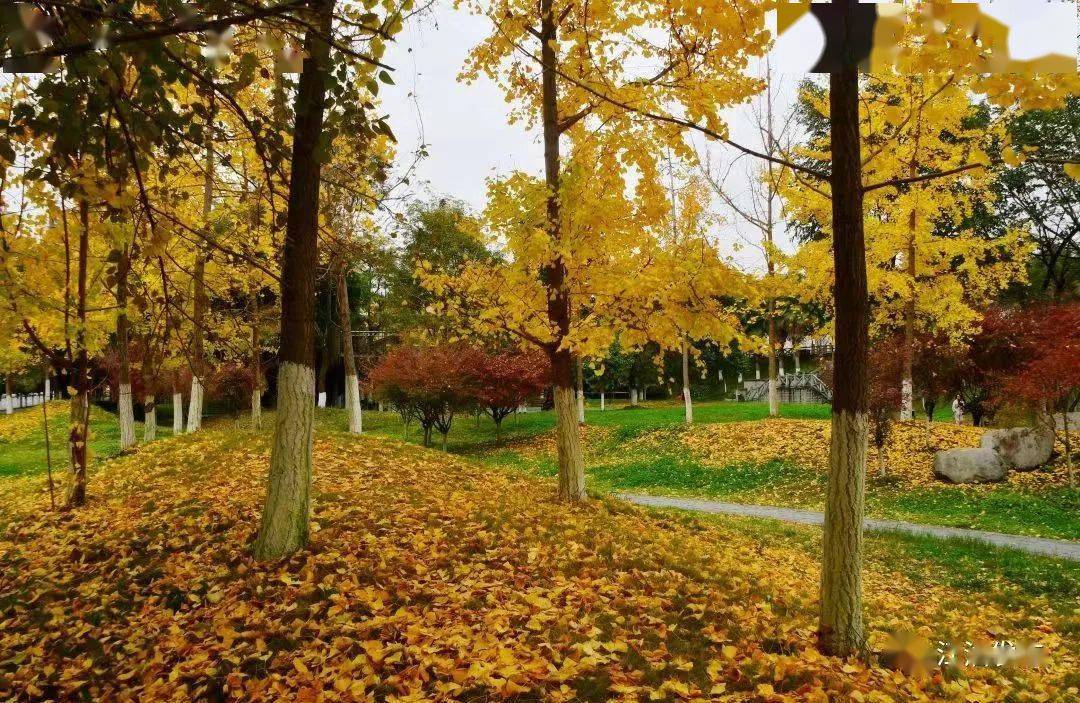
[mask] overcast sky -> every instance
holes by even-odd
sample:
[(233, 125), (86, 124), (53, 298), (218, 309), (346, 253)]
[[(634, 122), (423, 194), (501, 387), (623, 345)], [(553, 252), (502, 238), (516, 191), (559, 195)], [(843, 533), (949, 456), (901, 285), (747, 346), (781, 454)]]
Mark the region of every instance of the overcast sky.
[[(509, 125), (503, 93), (491, 82), (483, 79), (468, 86), (456, 81), (468, 51), (491, 31), (489, 20), (453, 9), (450, 2), (440, 2), (428, 16), (410, 22), (388, 54), (389, 63), (396, 67), (396, 86), (383, 89), (382, 98), (399, 141), (399, 153), (405, 158), (424, 142), (430, 155), (419, 165), (417, 175), (432, 195), (462, 199), (478, 212), (485, 204), (487, 179), (519, 170), (542, 174), (542, 148), (538, 131), (527, 132), (523, 125)], [(1014, 58), (1025, 59), (1051, 52), (1074, 55), (1077, 44), (1075, 1), (997, 0), (983, 5), (985, 11), (1007, 22), (1012, 29), (1009, 48)], [(775, 99), (777, 115), (789, 109), (799, 82), (806, 76), (797, 69), (811, 64), (824, 42), (814, 18), (807, 16), (776, 41), (771, 63), (793, 70), (772, 73), (780, 88)], [(731, 245), (751, 231), (726, 227), (716, 235), (723, 249), (748, 268), (757, 268), (761, 255), (748, 248), (736, 253)], [(749, 107), (730, 111), (728, 118), (734, 140), (750, 145), (760, 145)], [(734, 156), (730, 147), (706, 145), (704, 140), (694, 137), (695, 144), (708, 151), (713, 164), (727, 164)], [(746, 192), (742, 166), (735, 168), (727, 182), (735, 198)]]

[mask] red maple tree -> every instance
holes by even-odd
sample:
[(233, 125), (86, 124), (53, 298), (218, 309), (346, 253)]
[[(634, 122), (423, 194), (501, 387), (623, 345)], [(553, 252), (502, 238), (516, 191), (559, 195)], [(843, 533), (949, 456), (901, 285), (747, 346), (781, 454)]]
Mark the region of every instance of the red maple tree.
[(1040, 412), (1060, 413), (1070, 485), (1074, 485), (1072, 466), (1069, 414), (1080, 402), (1080, 302), (1041, 307), (1030, 311), (1031, 322), (1024, 328), (1027, 333), (1023, 346), (1030, 353), (1027, 359), (1000, 379), (1000, 399), (1025, 401)]
[(446, 449), (447, 437), (456, 414), (476, 401), (476, 358), (481, 352), (471, 347), (455, 344), (438, 344), (424, 347), (401, 345), (390, 350), (370, 372), (368, 380), (376, 395), (392, 404), (401, 416), (407, 429), (411, 420), (417, 420), (423, 431), (424, 446), (430, 446), (432, 431), (437, 430), (442, 436), (442, 449)]
[(470, 360), (477, 365), (472, 369), (477, 403), (492, 419), (496, 427), (496, 439), (501, 440), (501, 426), (504, 419), (530, 399), (540, 395), (551, 382), (550, 364), (547, 355), (537, 350), (520, 351), (512, 350), (493, 353), (482, 352), (471, 355)]

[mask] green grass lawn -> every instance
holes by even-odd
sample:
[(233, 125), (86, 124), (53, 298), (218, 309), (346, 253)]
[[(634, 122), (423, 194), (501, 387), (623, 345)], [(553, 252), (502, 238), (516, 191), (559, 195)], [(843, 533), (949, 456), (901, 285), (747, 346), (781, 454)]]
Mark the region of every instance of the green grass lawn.
[[(867, 484), (866, 511), (868, 517), (1033, 536), (1080, 540), (1080, 489), (1052, 488), (1036, 491), (1025, 491), (1002, 485), (975, 492), (962, 487), (945, 485), (906, 490), (872, 479)], [(826, 482), (825, 474), (780, 461), (736, 465), (720, 469), (701, 465), (686, 453), (667, 452), (653, 456), (611, 460), (587, 468), (591, 489), (600, 493), (619, 491), (707, 498), (730, 502), (823, 510)], [(555, 476), (556, 465), (553, 457), (526, 459), (511, 451), (491, 454), (487, 460), (500, 465), (536, 474)]]
[[(625, 491), (702, 497), (737, 502), (823, 510), (826, 480), (825, 474), (783, 461), (717, 467), (700, 464), (675, 436), (683, 426), (683, 406), (667, 402), (651, 402), (641, 407), (611, 406), (604, 412), (593, 406), (587, 409), (586, 424), (613, 430), (606, 437), (587, 449), (589, 488), (598, 493)], [(870, 478), (867, 485), (867, 513), (869, 517), (1055, 538), (1080, 539), (1080, 490), (1064, 488), (1024, 490), (1006, 485), (975, 489), (943, 484), (911, 489), (896, 485), (888, 479)], [(448, 438), (448, 451), (475, 455), (492, 464), (540, 475), (553, 476), (557, 470), (553, 455), (521, 455), (513, 443), (546, 432), (555, 426), (552, 412), (520, 414), (504, 421), (503, 449), (496, 443), (493, 423), (487, 418), (459, 417)], [(695, 404), (695, 422), (700, 424), (760, 420), (767, 416), (767, 404), (720, 401)], [(365, 431), (402, 439), (402, 424), (395, 414), (365, 412)], [(828, 419), (828, 405), (791, 405), (782, 407), (783, 416), (796, 419)], [(329, 409), (318, 414), (320, 428), (343, 431), (346, 424), (343, 410)], [(627, 441), (646, 432), (659, 432), (661, 440), (641, 449), (628, 446)], [(420, 442), (420, 432), (413, 426), (408, 440)]]
[[(594, 458), (589, 470), (590, 489), (598, 494), (618, 490), (713, 497), (752, 503), (764, 490), (773, 496), (784, 495), (787, 487), (800, 487), (791, 495), (805, 495), (807, 483), (823, 495), (825, 479), (821, 473), (779, 461), (744, 465), (723, 470), (699, 465), (674, 440), (646, 450), (626, 446), (627, 440), (642, 433), (667, 427), (674, 437), (682, 423), (682, 406), (651, 404), (642, 409), (590, 409), (587, 422), (614, 429), (589, 453)], [(973, 592), (990, 592), (1005, 605), (1036, 593), (1044, 597), (1048, 609), (1070, 613), (1080, 586), (1080, 564), (962, 541), (951, 541), (897, 534), (869, 533), (866, 551), (867, 562), (917, 575), (928, 583), (942, 583)], [(1051, 491), (1037, 494), (1005, 489), (974, 493), (951, 487), (902, 492), (885, 482), (871, 481), (868, 490), (868, 515), (935, 524), (974, 527), (1014, 533), (1077, 538), (1078, 492)], [(505, 450), (495, 443), (493, 425), (487, 418), (460, 417), (455, 423), (448, 446), (452, 452), (469, 454), (497, 468), (554, 476), (555, 458), (544, 454), (528, 457), (514, 450), (512, 442), (551, 430), (554, 420), (551, 413), (529, 413), (508, 419), (504, 426)], [(760, 538), (764, 546), (772, 542), (794, 543), (813, 555), (820, 554), (820, 529), (765, 520), (686, 514), (668, 510), (676, 520), (702, 519), (725, 522)], [(17, 442), (0, 445), (0, 477), (44, 472), (44, 440), (39, 432)], [(698, 422), (724, 422), (759, 419), (767, 415), (764, 404), (702, 403), (694, 409)], [(92, 409), (93, 451), (99, 461), (117, 453), (120, 434), (115, 416), (98, 408)], [(394, 413), (365, 412), (365, 432), (400, 440), (403, 427)], [(265, 449), (273, 423), (273, 413), (266, 414), (262, 433), (239, 430), (229, 436), (228, 445), (241, 444)], [(66, 468), (63, 440), (67, 418), (55, 417), (51, 423), (54, 470)], [(328, 409), (316, 413), (318, 433), (345, 431), (344, 410)], [(796, 417), (827, 418), (828, 408), (821, 406), (793, 406), (786, 410)], [(419, 442), (419, 431), (413, 426), (409, 441)], [(170, 434), (168, 426), (159, 427), (159, 437)]]
[[(587, 453), (590, 490), (601, 493), (623, 491), (705, 497), (728, 501), (822, 509), (826, 476), (816, 471), (781, 461), (718, 468), (700, 464), (676, 438), (684, 416), (681, 405), (654, 401), (637, 408), (611, 404), (603, 413), (596, 407), (587, 408), (587, 424), (611, 430), (602, 439), (596, 440)], [(872, 517), (1037, 536), (1080, 539), (1080, 490), (1060, 488), (1027, 491), (1007, 486), (976, 490), (944, 485), (905, 490), (885, 480), (870, 479), (867, 488), (867, 514)], [(555, 475), (555, 458), (544, 453), (527, 456), (515, 449), (514, 443), (552, 430), (555, 416), (549, 412), (519, 414), (504, 421), (502, 444), (496, 442), (494, 425), (485, 415), (478, 419), (467, 414), (456, 419), (449, 437), (448, 451), (475, 456), (490, 464), (541, 475)], [(45, 449), (43, 433), (36, 433), (16, 442), (0, 444), (0, 476), (44, 472)], [(699, 423), (731, 422), (763, 419), (768, 414), (765, 403), (740, 403), (720, 401), (695, 404), (695, 420)], [(119, 449), (119, 430), (115, 416), (96, 407), (91, 414), (92, 450), (97, 459), (114, 455)], [(396, 413), (367, 411), (364, 416), (365, 432), (402, 440), (403, 426)], [(67, 430), (65, 417), (53, 417), (50, 424), (54, 468), (66, 466), (64, 440)], [(344, 431), (346, 423), (343, 409), (320, 410), (316, 415), (318, 431)], [(825, 405), (793, 405), (782, 408), (785, 417), (826, 419), (830, 410)], [(628, 441), (645, 432), (658, 432), (662, 441), (638, 448), (628, 445)], [(414, 424), (407, 439), (418, 444), (422, 436)], [(159, 424), (159, 436), (169, 436), (171, 426), (167, 421)], [(267, 428), (272, 426), (272, 414), (266, 417)]]
[[(47, 458), (45, 435), (41, 419), (42, 429), (12, 442), (0, 441), (0, 476), (18, 476), (46, 472)], [(90, 449), (93, 459), (99, 460), (113, 456), (119, 452), (120, 432), (117, 415), (92, 405), (90, 421)], [(66, 440), (69, 428), (67, 411), (61, 414), (53, 413), (49, 418), (49, 451), (54, 472), (67, 470)], [(171, 418), (166, 407), (165, 417), (170, 423), (163, 425), (161, 419), (162, 413), (159, 407), (159, 423), (157, 433), (159, 438), (171, 436)], [(33, 413), (40, 420), (42, 416), (41, 406), (22, 410), (16, 413)], [(141, 423), (136, 423), (136, 438), (141, 439), (143, 428)], [(49, 405), (50, 410), (57, 405)]]
[[(864, 557), (866, 566), (886, 571), (901, 572), (926, 584), (945, 584), (965, 592), (988, 594), (1006, 608), (1031, 609), (1031, 596), (1040, 595), (1044, 612), (1032, 611), (1032, 617), (1054, 614), (1061, 617), (1061, 633), (1080, 634), (1080, 621), (1076, 617), (1076, 600), (1080, 592), (1080, 563), (1070, 560), (1041, 556), (967, 540), (948, 540), (898, 533), (868, 532), (865, 539)], [(779, 542), (795, 545), (814, 557), (821, 555), (821, 528), (755, 518), (691, 513), (670, 509), (659, 509), (681, 520), (696, 520), (733, 526), (759, 539), (763, 547)]]
[[(608, 404), (606, 411), (600, 411), (598, 402), (590, 401), (586, 408), (586, 424), (613, 429), (614, 441), (624, 441), (645, 432), (667, 427), (683, 426), (684, 411), (681, 403), (654, 401), (632, 407), (626, 404)], [(494, 423), (486, 416), (463, 415), (455, 419), (448, 437), (448, 450), (457, 453), (469, 453), (496, 446)], [(697, 423), (735, 422), (764, 419), (768, 414), (767, 404), (754, 402), (711, 401), (694, 404), (694, 418)], [(551, 411), (515, 414), (503, 421), (502, 442), (507, 443), (534, 436), (553, 429), (555, 425), (554, 415)], [(400, 439), (405, 438), (403, 426), (397, 414), (364, 411), (364, 431)], [(828, 405), (791, 405), (782, 407), (780, 416), (795, 419), (828, 419), (830, 410)], [(317, 417), (318, 427), (333, 431), (344, 431), (347, 426), (344, 410), (331, 408), (320, 412)], [(407, 438), (411, 441), (420, 442), (421, 438), (418, 427), (414, 423)]]

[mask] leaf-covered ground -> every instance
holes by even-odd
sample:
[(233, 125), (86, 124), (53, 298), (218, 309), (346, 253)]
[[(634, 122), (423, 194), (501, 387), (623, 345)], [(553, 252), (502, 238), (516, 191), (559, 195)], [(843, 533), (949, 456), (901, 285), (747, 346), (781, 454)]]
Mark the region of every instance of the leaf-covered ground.
[(282, 563), (258, 564), (248, 556), (264, 488), (266, 437), (235, 430), (212, 430), (161, 442), (100, 466), (91, 477), (91, 502), (84, 510), (49, 513), (39, 477), (4, 480), (0, 506), (9, 520), (0, 535), (0, 698), (70, 700), (524, 700), (966, 701), (1071, 701), (1078, 696), (1077, 620), (1032, 592), (1016, 608), (886, 569), (867, 569), (865, 584), (872, 647), (881, 650), (891, 629), (916, 629), (929, 640), (989, 637), (1039, 641), (1050, 652), (1047, 667), (1036, 671), (977, 668), (906, 675), (880, 665), (821, 657), (813, 646), (818, 574), (815, 559), (781, 539), (763, 541), (732, 525), (658, 515), (604, 500), (573, 508), (555, 502), (550, 480), (525, 477), (397, 442), (335, 435), (316, 439), (315, 533), (309, 549)]
[[(828, 421), (779, 419), (751, 422), (698, 426), (682, 434), (680, 439), (696, 456), (710, 465), (721, 467), (742, 463), (763, 463), (774, 460), (787, 461), (823, 472), (827, 470), (831, 427)], [(936, 451), (967, 447), (978, 447), (985, 428), (937, 422), (928, 425), (921, 421), (895, 423), (886, 446), (886, 473), (893, 483), (902, 488), (924, 487), (940, 483), (933, 475), (933, 458)], [(1011, 470), (1005, 483), (1014, 487), (1050, 487), (1067, 485), (1067, 474), (1063, 461), (1057, 461), (1045, 469), (1025, 472)], [(867, 466), (868, 474), (873, 477), (878, 473), (877, 450), (871, 441)], [(1057, 448), (1059, 458), (1063, 456), (1064, 447), (1059, 440)], [(639, 441), (648, 442), (650, 438), (644, 437)]]
[[(774, 419), (645, 428), (626, 434), (622, 428), (585, 427), (586, 461), (591, 487), (603, 491), (625, 491), (707, 497), (736, 502), (822, 510), (824, 506), (830, 426), (826, 419)], [(943, 423), (896, 423), (887, 450), (887, 475), (879, 477), (876, 450), (871, 447), (867, 468), (867, 512), (872, 517), (1055, 538), (1080, 539), (1080, 489), (1069, 489), (1061, 442), (1052, 465), (1030, 472), (1012, 471), (1003, 483), (956, 486), (933, 478), (933, 453), (943, 449), (977, 446), (984, 429)], [(516, 439), (501, 446), (484, 445), (481, 452), (486, 461), (522, 469), (533, 474), (554, 475), (553, 437), (550, 433)]]

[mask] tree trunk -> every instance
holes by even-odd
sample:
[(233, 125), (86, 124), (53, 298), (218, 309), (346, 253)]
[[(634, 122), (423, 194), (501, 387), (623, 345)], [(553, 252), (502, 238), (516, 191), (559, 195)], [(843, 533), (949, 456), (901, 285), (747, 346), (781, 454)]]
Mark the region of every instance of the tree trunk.
[(13, 414), (14, 406), (14, 399), (12, 393), (12, 381), (10, 372), (5, 375), (5, 397), (4, 401), (5, 413), (9, 415)]
[(684, 339), (682, 345), (682, 393), (684, 404), (684, 420), (686, 424), (693, 424), (693, 410), (690, 379), (690, 346), (688, 341)]
[(323, 126), (329, 48), (325, 39), (332, 31), (333, 0), (323, 0), (317, 4), (318, 18), (305, 35), (306, 56), (298, 85), (295, 103), (296, 122), (294, 132), (288, 210), (281, 274), (281, 338), (277, 412), (270, 460), (268, 492), (254, 549), (256, 559), (277, 559), (306, 546), (309, 533), (314, 413), (314, 318), (320, 172), (319, 141)]
[(77, 309), (76, 354), (74, 390), (70, 405), (69, 458), (70, 466), (70, 478), (67, 493), (67, 507), (78, 507), (86, 502), (86, 476), (88, 455), (89, 419), (89, 362), (85, 339), (87, 292), (87, 274), (90, 233), (89, 203), (83, 198), (79, 203), (81, 225), (79, 243), (77, 287)]
[(769, 417), (779, 417), (779, 393), (778, 380), (777, 357), (778, 350), (774, 303), (770, 299), (769, 303), (768, 338), (769, 349), (768, 368), (768, 395)]
[(70, 473), (67, 491), (67, 507), (81, 507), (86, 501), (86, 467), (88, 456), (88, 452), (86, 444), (89, 433), (88, 428), (88, 396), (85, 392), (73, 394), (69, 402), (70, 429), (69, 436), (69, 461)]
[(207, 298), (205, 283), (205, 258), (201, 250), (196, 258), (193, 275), (194, 289), (192, 356), (191, 365), (192, 375), (187, 422), (187, 432), (191, 433), (200, 430), (203, 411), (203, 399), (205, 366), (204, 357), (204, 321)]
[(795, 374), (797, 375), (801, 374), (800, 361), (800, 351), (797, 345), (793, 350), (794, 362), (794, 366)]
[(119, 387), (118, 410), (120, 429), (120, 451), (130, 449), (136, 442), (130, 371), (129, 348), (129, 323), (126, 310), (127, 304), (127, 280), (130, 267), (130, 251), (126, 243), (123, 247), (117, 269), (116, 286), (116, 297), (118, 312), (116, 327), (119, 367)]
[(129, 449), (136, 444), (135, 431), (135, 421), (133, 409), (133, 395), (130, 383), (121, 383), (119, 387), (118, 410), (120, 429), (120, 447), (121, 451)]
[(184, 425), (183, 413), (184, 413), (182, 393), (174, 390), (172, 397), (173, 421), (172, 432), (174, 437), (183, 433)]
[(326, 345), (321, 363), (318, 369), (316, 379), (316, 403), (319, 408), (323, 408), (327, 407), (327, 399), (326, 384), (328, 369), (330, 362), (328, 348), (329, 350), (330, 337), (329, 332), (326, 337)]
[(262, 427), (261, 419), (262, 415), (262, 391), (258, 388), (253, 388), (251, 395), (251, 426), (253, 430), (260, 430)]
[(1069, 424), (1068, 407), (1066, 406), (1062, 413), (1063, 417), (1063, 428), (1065, 456), (1068, 479), (1070, 488), (1075, 487), (1072, 460), (1072, 455)]
[[(900, 385), (900, 419), (906, 421), (915, 417), (915, 385), (913, 381), (915, 361), (915, 300), (908, 300), (904, 316), (904, 357)], [(911, 247), (908, 251), (910, 255), (915, 256), (915, 249)]]
[[(908, 218), (908, 245), (906, 253), (906, 271), (908, 278), (909, 291), (904, 313), (904, 345), (902, 363), (901, 396), (900, 418), (904, 421), (913, 420), (913, 373), (915, 338), (916, 298), (917, 294), (916, 279), (916, 237), (918, 220), (917, 201), (917, 190), (916, 199)], [(915, 127), (916, 131), (908, 175), (912, 177), (918, 175), (919, 157), (919, 150), (922, 134), (922, 118), (924, 101), (920, 93), (919, 104), (915, 118)]]
[(154, 395), (146, 395), (144, 399), (144, 423), (143, 442), (150, 442), (156, 439), (157, 424), (156, 405), (156, 400)]
[[(542, 279), (548, 290), (547, 314), (549, 322), (556, 335), (550, 354), (552, 359), (558, 457), (559, 499), (577, 502), (585, 498), (583, 461), (580, 443), (579, 424), (575, 420), (573, 382), (573, 361), (570, 350), (559, 348), (570, 331), (571, 310), (565, 264), (559, 255), (543, 269)], [(548, 188), (547, 209), (547, 223), (550, 238), (556, 243), (555, 250), (562, 237), (561, 207), (560, 134), (558, 107), (556, 52), (557, 40), (557, 24), (552, 0), (540, 0), (541, 30), (542, 117), (546, 184)]]
[(251, 360), (250, 358), (252, 380), (251, 397), (251, 426), (253, 430), (261, 430), (262, 395), (264, 383), (261, 362), (261, 348), (259, 330), (259, 319), (260, 309), (258, 297), (258, 290), (253, 287), (251, 291), (252, 307), (251, 334), (250, 344), (251, 348)]
[[(912, 281), (908, 299), (905, 306), (904, 321), (904, 332), (901, 387), (901, 399), (900, 420), (905, 421), (913, 420), (913, 372), (915, 336), (915, 320), (916, 308), (914, 280), (915, 272), (915, 256), (914, 233), (913, 231), (907, 252), (907, 272)], [(910, 220), (910, 226), (913, 230), (915, 226), (915, 213), (913, 209)]]
[[(203, 411), (206, 364), (204, 348), (204, 334), (205, 316), (208, 302), (205, 281), (206, 256), (201, 244), (197, 251), (193, 275), (193, 301), (192, 379), (189, 403), (187, 431), (194, 432), (200, 430)], [(209, 101), (208, 118), (205, 134), (205, 157), (203, 187), (203, 222), (207, 238), (212, 236), (211, 219), (213, 208), (213, 195), (215, 162), (212, 124), (215, 111), (214, 94), (211, 90)]]
[[(827, 653), (841, 657), (865, 651), (861, 577), (865, 472), (867, 449), (867, 387), (868, 301), (866, 273), (858, 102), (858, 75), (856, 66), (851, 64), (830, 75), (830, 99), (832, 164), (831, 185), (835, 290), (835, 373), (828, 480), (825, 511), (819, 636), (820, 646)], [(848, 5), (849, 28), (854, 3)]]
[(583, 363), (580, 357), (576, 361), (577, 385), (577, 390), (576, 394), (578, 421), (580, 425), (585, 423), (585, 400), (583, 374)]
[(362, 407), (359, 389), (359, 383), (352, 337), (351, 322), (351, 309), (349, 299), (345, 264), (341, 261), (337, 274), (337, 301), (339, 322), (342, 332), (342, 341), (345, 378), (345, 400), (349, 434), (362, 434)]
[[(568, 383), (556, 383), (554, 390), (554, 400), (556, 416), (556, 436), (559, 468), (558, 477), (558, 496), (560, 500), (574, 501), (584, 500), (586, 496), (584, 470), (578, 423), (574, 421), (574, 403), (572, 386)], [(564, 351), (556, 354), (565, 356), (565, 361), (554, 360), (553, 366), (570, 366), (569, 353)], [(569, 368), (564, 371), (558, 370), (557, 374), (569, 375)]]
[(638, 401), (638, 395), (637, 388), (632, 386), (629, 390), (630, 405), (636, 405)]
[(606, 403), (605, 392), (601, 390), (600, 397), (600, 409), (603, 413), (606, 409)]
[[(43, 423), (46, 457), (47, 477), (51, 508), (55, 511), (56, 507), (55, 490), (52, 470), (51, 455), (51, 448), (48, 413), (48, 400), (42, 403), (43, 417)], [(45, 370), (46, 380), (48, 380), (49, 367), (46, 365)]]
[(190, 392), (187, 423), (186, 430), (189, 433), (197, 431), (201, 428), (201, 418), (203, 410), (203, 400), (204, 388), (201, 380), (198, 375), (193, 374)]
[(877, 464), (879, 477), (884, 478), (887, 476), (887, 464), (886, 449), (884, 445), (876, 445), (877, 455)]

